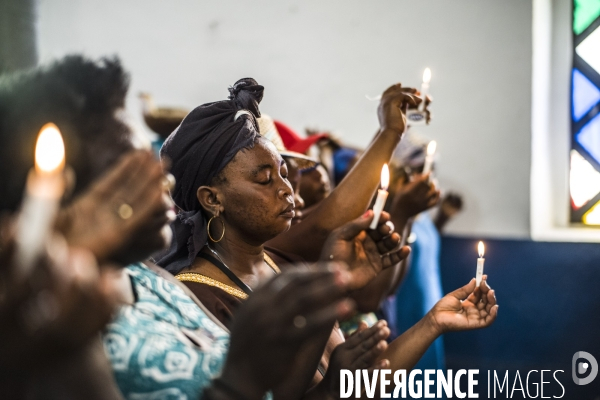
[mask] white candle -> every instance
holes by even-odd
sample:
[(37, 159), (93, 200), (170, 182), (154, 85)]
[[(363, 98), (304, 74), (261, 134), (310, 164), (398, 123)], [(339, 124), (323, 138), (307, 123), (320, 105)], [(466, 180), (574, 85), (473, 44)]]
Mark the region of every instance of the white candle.
[(65, 164), (65, 152), (63, 140), (59, 130), (54, 124), (48, 123), (41, 128), (37, 141), (35, 152), (35, 168), (30, 170), (27, 179), (25, 194), (17, 224), (16, 239), (16, 263), (17, 267), (16, 274), (25, 278), (31, 271), (37, 259), (43, 250), (46, 239), (50, 235), (65, 187), (63, 172)]
[(389, 185), (389, 169), (387, 164), (384, 164), (381, 174), (381, 187), (378, 191), (377, 197), (373, 208), (374, 216), (372, 221), (370, 225), (370, 229), (376, 229), (380, 218), (381, 213), (385, 205), (388, 195), (387, 189)]
[(422, 174), (426, 174), (431, 172), (433, 165), (434, 157), (437, 147), (437, 145), (436, 141), (430, 141), (427, 147), (426, 152), (426, 156)]
[(431, 72), (430, 68), (426, 68), (423, 74), (423, 78), (421, 88), (421, 97), (422, 101), (419, 107), (419, 110), (423, 111), (425, 108), (425, 104), (426, 98), (430, 85), (429, 86), (431, 79)]
[(484, 245), (482, 241), (480, 241), (478, 245), (478, 249), (479, 257), (477, 260), (476, 281), (476, 287), (479, 287), (481, 283), (483, 274), (485, 258), (483, 257), (484, 255)]

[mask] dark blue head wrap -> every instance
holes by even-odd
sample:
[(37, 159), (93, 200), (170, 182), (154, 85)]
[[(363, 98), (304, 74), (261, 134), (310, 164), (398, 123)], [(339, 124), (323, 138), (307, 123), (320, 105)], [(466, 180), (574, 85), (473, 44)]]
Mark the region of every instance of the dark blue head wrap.
[(212, 180), (234, 157), (242, 149), (252, 148), (256, 140), (260, 135), (256, 118), (261, 117), (258, 105), (262, 99), (264, 88), (251, 78), (245, 78), (238, 81), (229, 89), (230, 95), (228, 100), (210, 103), (199, 106), (188, 114), (177, 129), (167, 138), (160, 151), (161, 159), (168, 159), (171, 165), (171, 172), (177, 180), (171, 195), (174, 201), (181, 211), (172, 225), (174, 235), (170, 248), (157, 258), (157, 264), (175, 274), (192, 264), (198, 253), (207, 242), (206, 217), (197, 198), (197, 187), (210, 184)]

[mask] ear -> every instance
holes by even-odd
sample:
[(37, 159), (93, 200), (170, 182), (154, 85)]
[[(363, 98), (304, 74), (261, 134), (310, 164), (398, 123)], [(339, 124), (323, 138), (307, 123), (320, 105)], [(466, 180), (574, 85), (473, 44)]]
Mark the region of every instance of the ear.
[(223, 206), (221, 203), (220, 198), (221, 196), (219, 190), (213, 187), (209, 186), (200, 186), (197, 190), (197, 198), (200, 204), (205, 211), (212, 215), (217, 216), (223, 211)]

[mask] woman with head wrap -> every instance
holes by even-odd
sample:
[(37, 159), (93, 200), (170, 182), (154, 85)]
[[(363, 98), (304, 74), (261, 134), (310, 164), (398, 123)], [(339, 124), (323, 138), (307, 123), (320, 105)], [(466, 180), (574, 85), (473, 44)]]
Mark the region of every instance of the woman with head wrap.
[[(171, 195), (182, 211), (174, 225), (175, 239), (170, 250), (159, 260), (158, 264), (177, 274), (222, 322), (230, 324), (235, 310), (252, 292), (262, 278), (275, 275), (296, 257), (283, 252), (265, 248), (264, 243), (277, 237), (289, 229), (294, 213), (293, 193), (287, 178), (287, 167), (273, 145), (259, 135), (256, 118), (260, 117), (258, 106), (264, 89), (251, 78), (239, 80), (231, 89), (229, 100), (205, 104), (194, 109), (166, 141), (161, 151), (161, 157), (170, 161), (174, 175), (179, 179)], [(493, 292), (484, 285), (480, 291), (473, 282), (451, 294), (422, 322), (392, 345), (396, 351), (385, 353), (395, 368), (410, 368), (435, 337), (447, 329), (463, 329), (488, 326), (495, 317)], [(371, 211), (333, 232), (329, 239), (318, 242), (319, 253), (323, 249), (324, 258), (345, 261), (351, 266), (352, 289), (361, 289), (385, 267), (393, 266), (406, 256), (406, 249), (396, 250), (400, 238), (386, 223), (390, 216), (385, 212), (376, 231), (365, 232), (373, 216)], [(395, 133), (394, 146), (403, 130), (404, 118), (400, 109), (405, 101), (414, 101), (413, 97), (397, 85), (385, 91), (380, 110), (384, 140), (376, 140), (363, 159), (363, 167), (376, 163), (379, 158), (376, 150), (390, 141), (389, 132)], [(313, 345), (293, 364), (299, 368), (292, 382), (286, 382), (274, 390), (275, 397), (299, 398), (309, 386), (312, 377), (314, 385), (321, 377), (317, 362), (327, 338), (316, 336)], [(371, 172), (362, 180), (374, 188), (380, 176)], [(483, 314), (475, 310), (474, 303), (482, 299), (489, 309)], [(343, 341), (335, 329), (327, 344), (332, 345)], [(351, 211), (363, 207), (347, 196)], [(380, 247), (375, 251), (387, 255), (383, 257), (371, 257), (376, 241)], [(340, 218), (337, 209), (328, 223), (337, 223)], [(337, 197), (332, 195), (341, 210), (347, 206)], [(363, 189), (356, 188), (360, 200), (366, 196)], [(302, 317), (295, 320), (299, 328), (306, 322)], [(326, 350), (321, 366), (326, 368), (328, 359)], [(305, 236), (304, 241), (315, 241)]]
[[(239, 80), (230, 90), (230, 99), (199, 106), (186, 117), (180, 126), (164, 143), (160, 156), (168, 158), (177, 181), (172, 196), (181, 211), (174, 226), (175, 239), (169, 251), (158, 262), (173, 273), (181, 272), (177, 277), (186, 283), (211, 312), (227, 326), (231, 324), (233, 311), (245, 300), (262, 278), (273, 276), (290, 263), (302, 261), (299, 257), (282, 254), (274, 250), (265, 252), (262, 244), (288, 229), (295, 214), (293, 192), (289, 182), (287, 166), (272, 142), (260, 136), (257, 118), (261, 117), (257, 104), (262, 98), (262, 87), (250, 78)], [(279, 391), (281, 397), (302, 395), (315, 372), (325, 344), (330, 336), (328, 354), (343, 339), (336, 330), (333, 334), (315, 338), (312, 351), (305, 351), (297, 363), (298, 374)], [(355, 251), (343, 254), (339, 251), (368, 225), (369, 217), (356, 221), (331, 241), (329, 254), (346, 261)], [(389, 265), (401, 256), (399, 251), (394, 251), (383, 260), (377, 255), (373, 264), (358, 259), (354, 282), (358, 286), (376, 274), (376, 270)], [(364, 240), (374, 253), (379, 254), (372, 239), (362, 237), (353, 248), (362, 249)], [(381, 243), (382, 248), (391, 251), (397, 242)], [(327, 367), (328, 357), (324, 357), (323, 368)], [(386, 221), (384, 216), (381, 224), (383, 228)]]

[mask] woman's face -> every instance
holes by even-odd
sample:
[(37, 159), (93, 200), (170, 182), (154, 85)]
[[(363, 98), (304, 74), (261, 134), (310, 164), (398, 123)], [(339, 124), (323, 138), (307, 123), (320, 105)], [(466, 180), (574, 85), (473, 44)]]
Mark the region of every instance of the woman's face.
[(221, 215), (228, 230), (233, 229), (250, 242), (260, 245), (267, 241), (288, 230), (295, 215), (294, 194), (288, 178), (288, 170), (284, 161), (278, 153), (274, 145), (266, 139), (259, 138), (254, 147), (250, 149), (240, 151), (225, 168), (222, 174), (224, 181), (215, 186), (221, 209)]
[(306, 208), (319, 203), (328, 196), (331, 190), (330, 187), (329, 175), (322, 165), (318, 165), (315, 169), (302, 173), (300, 183), (300, 193), (306, 204)]

